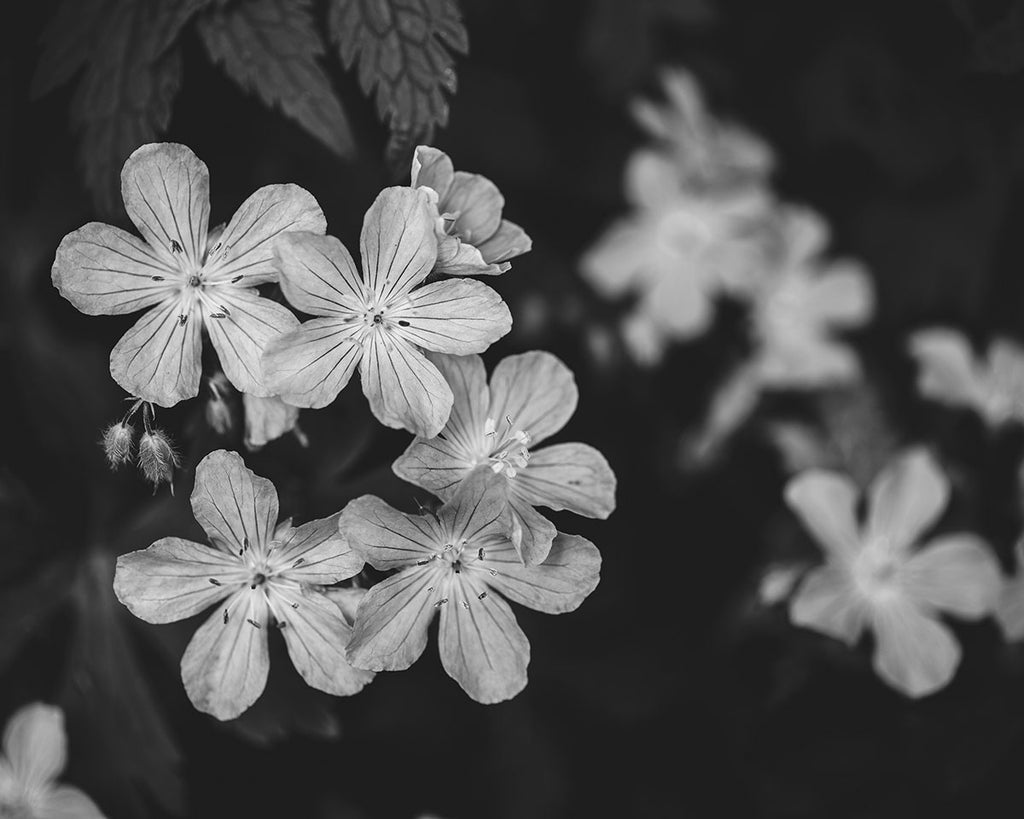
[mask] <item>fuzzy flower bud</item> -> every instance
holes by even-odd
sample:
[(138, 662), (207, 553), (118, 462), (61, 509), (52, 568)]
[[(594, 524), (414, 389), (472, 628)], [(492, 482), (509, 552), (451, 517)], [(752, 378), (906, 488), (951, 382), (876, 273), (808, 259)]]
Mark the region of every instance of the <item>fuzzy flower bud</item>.
[(179, 466), (180, 461), (168, 436), (161, 429), (154, 429), (143, 433), (139, 441), (138, 458), (138, 465), (144, 477), (154, 485), (154, 491), (162, 483), (172, 484), (173, 474), (174, 469)]
[(107, 427), (103, 434), (102, 442), (107, 460), (111, 468), (116, 468), (131, 460), (135, 431), (133, 427), (122, 421)]

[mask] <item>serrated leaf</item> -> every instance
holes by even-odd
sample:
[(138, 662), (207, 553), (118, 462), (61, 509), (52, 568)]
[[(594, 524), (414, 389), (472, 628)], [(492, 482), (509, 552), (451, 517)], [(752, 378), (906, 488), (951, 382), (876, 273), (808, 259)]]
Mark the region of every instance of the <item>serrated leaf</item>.
[(87, 185), (103, 213), (112, 214), (119, 210), (119, 169), (129, 154), (139, 145), (152, 141), (166, 129), (181, 76), (180, 56), (171, 49), (187, 20), (210, 0), (66, 0), (44, 36), (44, 53), (34, 81), (34, 91), (42, 94), (68, 80), (81, 69), (85, 69), (71, 105), (72, 128), (81, 133), (79, 155)]
[(361, 88), (368, 95), (374, 94), (378, 114), (396, 133), (414, 133), (429, 137), (435, 125), (446, 125), (448, 118), (448, 102), (444, 92), (455, 93), (456, 81), (452, 52), (468, 53), (468, 36), (455, 0), (332, 0), (329, 10), (329, 24), (332, 40), (337, 44), (342, 61), (348, 69), (358, 60), (358, 75)]
[(333, 151), (344, 156), (353, 152), (353, 139), (347, 119), (327, 76), (317, 59), (325, 53), (325, 46), (315, 26), (309, 0), (251, 0), (220, 10), (214, 10), (200, 18), (198, 28), (201, 38), (212, 61), (222, 66), (229, 77), (246, 91), (255, 92), (266, 106), (279, 109)]

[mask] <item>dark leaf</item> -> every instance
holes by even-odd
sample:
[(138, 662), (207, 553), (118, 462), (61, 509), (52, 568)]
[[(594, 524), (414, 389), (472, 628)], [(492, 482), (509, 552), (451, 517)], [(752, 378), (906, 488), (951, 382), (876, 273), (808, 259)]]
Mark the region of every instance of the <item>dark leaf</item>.
[(199, 33), (211, 59), (222, 66), (231, 79), (248, 92), (255, 92), (266, 106), (279, 109), (338, 155), (349, 155), (353, 150), (353, 139), (346, 116), (331, 87), (330, 81), (317, 59), (325, 53), (325, 46), (315, 27), (309, 0), (254, 0), (221, 10), (213, 10), (199, 20)]
[(333, 0), (329, 12), (330, 30), (345, 66), (349, 68), (358, 60), (358, 75), (361, 87), (367, 95), (374, 93), (379, 116), (398, 133), (411, 132), (429, 137), (435, 125), (446, 125), (448, 118), (448, 103), (444, 92), (455, 93), (456, 79), (451, 52), (468, 53), (468, 37), (455, 0)]

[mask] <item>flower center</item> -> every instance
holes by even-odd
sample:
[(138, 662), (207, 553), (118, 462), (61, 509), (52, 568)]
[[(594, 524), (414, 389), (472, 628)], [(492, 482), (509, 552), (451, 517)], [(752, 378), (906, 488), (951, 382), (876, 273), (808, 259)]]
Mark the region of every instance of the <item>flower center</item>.
[(202, 281), (199, 275), (193, 273), (188, 280), (188, 286), (195, 288), (202, 286)]
[(504, 474), (510, 478), (514, 478), (520, 470), (526, 467), (530, 458), (529, 445), (532, 437), (524, 430), (515, 429), (513, 419), (506, 414), (504, 428), (499, 430), (495, 419), (487, 418), (485, 422), (484, 434), (487, 451), (487, 460), (495, 473)]
[(880, 543), (867, 545), (857, 559), (854, 569), (854, 575), (857, 586), (865, 595), (874, 597), (892, 595), (898, 591), (900, 578), (900, 561), (891, 553), (887, 544)]

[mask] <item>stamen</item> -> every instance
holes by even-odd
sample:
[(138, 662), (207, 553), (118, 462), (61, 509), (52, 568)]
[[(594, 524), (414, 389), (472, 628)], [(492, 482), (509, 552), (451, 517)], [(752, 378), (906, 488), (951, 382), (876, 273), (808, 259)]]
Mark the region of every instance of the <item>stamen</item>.
[(468, 601), (462, 599), (461, 604), (465, 610), (469, 610), (469, 605)]
[(180, 327), (181, 326), (185, 326), (187, 319), (187, 315), (185, 314), (179, 314), (178, 318)]
[(172, 253), (181, 253), (182, 249), (181, 245), (176, 240), (172, 239), (170, 245), (170, 249)]
[(440, 608), (440, 607), (448, 602), (448, 598), (442, 598), (434, 604), (434, 608)]
[(292, 568), (298, 567), (299, 566), (304, 563), (305, 563), (305, 559), (304, 557), (300, 557), (292, 564)]
[(229, 618), (229, 614), (227, 609), (225, 609), (223, 615), (223, 622), (225, 626), (228, 622)]
[(219, 305), (219, 306), (224, 315), (230, 315), (230, 311), (223, 304)]
[(287, 623), (284, 621), (277, 620), (276, 624), (279, 629), (283, 629), (286, 627)]
[(250, 545), (250, 543), (248, 538), (247, 536), (243, 538), (243, 551), (249, 549)]
[(433, 561), (436, 557), (436, 555), (432, 555), (432, 556), (426, 559), (419, 561), (415, 565), (420, 566), (426, 565)]
[(297, 602), (294, 602), (290, 604), (293, 609), (298, 609), (299, 607), (299, 603)]
[(492, 568), (489, 571), (491, 576), (495, 578), (498, 574), (497, 570), (496, 570)]
[(478, 551), (477, 558), (479, 560), (483, 560), (485, 555), (484, 549), (481, 547)]
[(166, 280), (164, 278), (164, 277), (158, 275), (154, 275), (150, 278), (154, 281), (158, 281), (158, 282)]
[(210, 313), (209, 318), (220, 319), (226, 318), (226, 314), (222, 312), (215, 313)]
[(247, 622), (257, 629), (261, 629), (262, 628), (260, 624), (258, 622), (251, 618), (247, 618)]
[(234, 284), (238, 282), (245, 277), (241, 274), (229, 280), (231, 284)]
[(399, 326), (404, 327), (409, 327), (411, 323), (406, 320), (399, 320), (398, 322)]
[(218, 241), (216, 245), (209, 251), (211, 255), (217, 251), (221, 246), (222, 242)]
[(484, 600), (487, 596), (487, 591), (486, 590), (477, 595), (477, 600)]
[(210, 583), (215, 586), (220, 586), (222, 585), (220, 581), (212, 577), (208, 579)]

